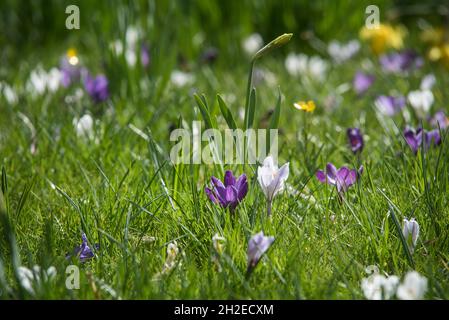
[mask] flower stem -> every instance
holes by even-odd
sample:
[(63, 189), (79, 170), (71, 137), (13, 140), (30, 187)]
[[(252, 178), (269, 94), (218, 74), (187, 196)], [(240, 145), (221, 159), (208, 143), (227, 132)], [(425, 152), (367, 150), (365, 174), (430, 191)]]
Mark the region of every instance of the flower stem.
[(267, 200), (267, 214), (269, 218), (271, 216), (271, 212), (272, 202), (271, 200)]

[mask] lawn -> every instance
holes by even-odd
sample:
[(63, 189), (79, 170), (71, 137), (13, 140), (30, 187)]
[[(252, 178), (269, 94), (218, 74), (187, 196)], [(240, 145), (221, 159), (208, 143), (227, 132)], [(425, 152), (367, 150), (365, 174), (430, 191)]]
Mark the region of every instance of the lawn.
[[(449, 136), (449, 76), (449, 8), (437, 2), (399, 1), (286, 1), (106, 1), (5, 1), (0, 4), (1, 53), (0, 78), (0, 299), (447, 299), (449, 295)], [(263, 156), (251, 161), (212, 161), (207, 148), (221, 140), (205, 137), (208, 128), (223, 135), (228, 129), (253, 129), (263, 134), (258, 143), (265, 142), (265, 129), (276, 129), (277, 148), (272, 149), (273, 164)], [(67, 5), (79, 6), (80, 29), (66, 29)], [(370, 29), (365, 10), (370, 3), (378, 6), (380, 17), (379, 24)], [(184, 153), (176, 152), (181, 144), (176, 131), (187, 135)]]

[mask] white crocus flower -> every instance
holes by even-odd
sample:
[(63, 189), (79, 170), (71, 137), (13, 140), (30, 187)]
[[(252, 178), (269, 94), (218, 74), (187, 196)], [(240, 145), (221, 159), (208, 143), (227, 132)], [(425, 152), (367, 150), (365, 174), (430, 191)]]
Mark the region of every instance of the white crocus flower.
[(366, 278), (362, 279), (361, 286), (363, 292), (367, 300), (380, 300), (384, 299), (387, 300), (391, 298), (395, 294), (397, 286), (399, 282), (399, 278), (393, 275), (388, 277), (386, 277), (375, 272), (374, 274)]
[(59, 87), (61, 83), (62, 75), (59, 69), (54, 67), (48, 72), (46, 82), (47, 87), (50, 92), (55, 92)]
[(409, 247), (411, 253), (413, 253), (416, 246), (419, 235), (419, 229), (420, 231), (419, 225), (414, 218), (407, 220), (405, 217), (403, 227), (403, 233), (404, 237), (406, 240)]
[[(46, 282), (53, 279), (56, 275), (56, 268), (52, 266), (42, 272), (40, 266), (36, 265), (32, 268), (34, 269), (29, 269), (23, 266), (20, 266), (17, 271), (18, 278), (21, 286), (28, 292), (33, 295), (35, 294), (35, 288), (40, 286), (42, 281)], [(44, 277), (41, 279), (41, 275)]]
[(127, 62), (127, 63), (130, 67), (134, 67), (135, 66), (137, 62), (137, 58), (136, 51), (133, 49), (127, 49), (125, 54), (125, 58)]
[(256, 33), (254, 33), (244, 39), (242, 45), (244, 50), (249, 56), (253, 56), (258, 50), (262, 48), (263, 44), (263, 40), (260, 34)]
[(307, 56), (303, 54), (299, 54), (297, 55), (293, 53), (289, 53), (285, 61), (285, 66), (288, 73), (293, 76), (298, 76), (307, 72), (308, 57)]
[(434, 102), (434, 98), (433, 93), (429, 90), (417, 90), (415, 91), (411, 91), (408, 95), (408, 99), (411, 105), (418, 115), (419, 117), (423, 118), (426, 116)]
[(126, 31), (125, 40), (126, 38), (126, 43), (128, 48), (134, 48), (136, 45), (138, 41), (140, 36), (140, 32), (137, 27), (133, 26), (129, 26)]
[(436, 82), (436, 78), (435, 78), (434, 74), (427, 74), (422, 80), (420, 85), (420, 89), (423, 90), (431, 90), (433, 86), (434, 86)]
[(284, 189), (285, 181), (287, 180), (289, 173), (289, 163), (284, 164), (281, 168), (274, 164), (273, 156), (268, 156), (263, 162), (262, 166), (258, 168), (258, 181), (267, 199), (268, 209), (268, 215), (271, 215), (271, 204), (274, 197), (280, 192)]
[(318, 56), (314, 56), (310, 57), (310, 58), (303, 54), (298, 54), (290, 53), (287, 57), (285, 61), (285, 66), (289, 74), (296, 77), (301, 76), (307, 76), (311, 78), (322, 82), (325, 78), (328, 67), (328, 62)]
[(423, 298), (427, 290), (427, 281), (426, 277), (422, 276), (416, 271), (412, 271), (407, 273), (402, 284), (400, 284), (397, 290), (396, 294), (399, 299), (404, 300), (419, 300)]
[(188, 73), (177, 70), (174, 70), (171, 74), (170, 80), (172, 84), (179, 88), (189, 85), (193, 83), (195, 79), (193, 75)]
[(38, 94), (43, 94), (46, 88), (46, 74), (44, 70), (40, 67), (38, 67), (38, 68), (32, 71), (28, 82), (28, 88), (32, 91)]
[(329, 54), (336, 63), (340, 63), (344, 62), (348, 60), (352, 57), (359, 51), (360, 47), (360, 43), (356, 40), (352, 40), (347, 43), (341, 43), (335, 40), (334, 40), (329, 43), (328, 48), (328, 52)]
[(75, 118), (73, 121), (73, 124), (75, 128), (78, 137), (92, 139), (94, 134), (93, 131), (94, 122), (92, 116), (88, 115), (90, 114), (85, 114), (79, 119)]
[(13, 88), (8, 84), (5, 82), (0, 82), (0, 92), (8, 103), (11, 105), (13, 105), (17, 103), (18, 102), (18, 98), (17, 94)]
[(28, 79), (27, 89), (33, 93), (41, 95), (47, 90), (51, 92), (55, 91), (59, 88), (61, 81), (62, 74), (58, 68), (52, 68), (48, 73), (39, 66), (31, 72), (29, 80)]

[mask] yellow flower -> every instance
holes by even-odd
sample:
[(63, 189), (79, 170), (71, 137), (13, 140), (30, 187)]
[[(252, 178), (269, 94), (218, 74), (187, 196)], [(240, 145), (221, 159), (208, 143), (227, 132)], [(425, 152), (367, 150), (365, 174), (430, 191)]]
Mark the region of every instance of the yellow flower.
[(306, 102), (304, 101), (300, 101), (296, 103), (294, 103), (294, 107), (299, 110), (302, 110), (306, 112), (312, 112), (315, 110), (316, 106), (314, 102), (310, 100)]
[(448, 43), (437, 46), (434, 46), (429, 50), (428, 55), (429, 60), (434, 61), (440, 61), (447, 67), (449, 67), (449, 43)]
[(422, 41), (429, 44), (428, 56), (429, 60), (434, 61), (438, 61), (442, 62), (445, 66), (449, 68), (449, 41), (446, 40), (449, 34), (445, 32), (442, 28), (436, 28), (430, 27), (422, 32), (421, 37)]
[(71, 65), (77, 65), (79, 61), (79, 58), (77, 57), (77, 53), (75, 49), (74, 48), (70, 48), (67, 52), (66, 54), (68, 61)]
[(383, 53), (386, 49), (390, 48), (399, 49), (403, 46), (403, 39), (406, 33), (405, 27), (393, 27), (389, 25), (380, 24), (378, 28), (369, 29), (365, 27), (362, 28), (360, 32), (360, 38), (369, 42), (372, 50), (376, 55)]

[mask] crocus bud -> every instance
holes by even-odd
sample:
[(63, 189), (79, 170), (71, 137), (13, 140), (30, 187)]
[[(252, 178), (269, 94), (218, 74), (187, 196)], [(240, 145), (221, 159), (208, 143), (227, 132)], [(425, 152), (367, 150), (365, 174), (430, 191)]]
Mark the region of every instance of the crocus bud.
[(265, 236), (262, 231), (252, 237), (249, 241), (247, 253), (248, 263), (248, 273), (250, 273), (256, 266), (265, 252), (267, 251), (274, 241), (275, 238), (271, 236)]
[(257, 51), (252, 60), (254, 61), (267, 54), (273, 50), (273, 49), (278, 48), (288, 43), (293, 35), (292, 33), (287, 33), (289, 34), (284, 34), (280, 36), (273, 40), (258, 51)]
[(409, 247), (411, 253), (413, 253), (419, 236), (419, 225), (415, 220), (413, 217), (410, 221), (405, 218), (404, 217), (403, 233), (405, 240), (406, 240)]

